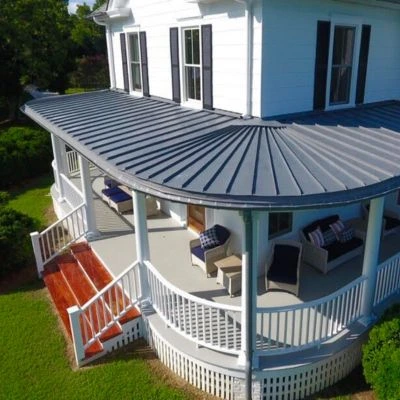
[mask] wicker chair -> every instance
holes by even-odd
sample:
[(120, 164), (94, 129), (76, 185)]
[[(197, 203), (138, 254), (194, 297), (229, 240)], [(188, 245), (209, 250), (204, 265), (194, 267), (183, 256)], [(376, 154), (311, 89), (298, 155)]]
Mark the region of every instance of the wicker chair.
[[(400, 232), (400, 212), (385, 209), (383, 213), (382, 230), (382, 236), (386, 236), (390, 234)], [(369, 204), (362, 204), (362, 210), (364, 219), (368, 220), (369, 212)]]
[(228, 250), (231, 236), (229, 231), (225, 227), (218, 225), (214, 225), (217, 231), (217, 235), (219, 240), (221, 244), (220, 245), (210, 249), (202, 249), (200, 239), (195, 239), (190, 241), (190, 250), (192, 265), (196, 265), (202, 268), (208, 277), (217, 270), (217, 268), (214, 263), (219, 260), (225, 258), (227, 255)]
[(290, 292), (298, 296), (300, 279), (300, 269), (302, 253), (302, 244), (296, 241), (290, 240), (281, 240), (273, 242), (271, 250), (267, 261), (265, 279), (266, 290), (277, 289)]

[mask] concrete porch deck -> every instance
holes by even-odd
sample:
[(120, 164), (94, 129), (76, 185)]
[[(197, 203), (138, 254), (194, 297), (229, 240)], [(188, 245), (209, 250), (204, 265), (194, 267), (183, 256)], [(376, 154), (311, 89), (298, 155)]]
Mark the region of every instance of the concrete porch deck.
[[(234, 297), (230, 297), (226, 289), (217, 284), (215, 276), (208, 278), (200, 268), (191, 264), (189, 249), (189, 241), (197, 236), (172, 218), (160, 212), (158, 216), (151, 217), (147, 219), (148, 226), (151, 262), (167, 280), (180, 289), (199, 297), (221, 303), (233, 305), (240, 305), (241, 299), (240, 293)], [(94, 197), (97, 227), (100, 233), (99, 237), (91, 240), (90, 244), (95, 252), (115, 277), (136, 260), (135, 237), (135, 232), (132, 213), (119, 215), (100, 199), (101, 190), (103, 186), (103, 175), (97, 170), (92, 170), (92, 184)], [(299, 298), (287, 292), (274, 291), (266, 293), (264, 281), (264, 276), (259, 277), (257, 306), (262, 307), (271, 307), (298, 304), (321, 298), (334, 292), (352, 281), (361, 275), (363, 257), (359, 256), (341, 265), (325, 275), (306, 264), (301, 265), (300, 287)], [(384, 261), (400, 251), (399, 235), (392, 235), (384, 238), (381, 244), (380, 262)], [(80, 178), (70, 178), (79, 189), (80, 187)]]

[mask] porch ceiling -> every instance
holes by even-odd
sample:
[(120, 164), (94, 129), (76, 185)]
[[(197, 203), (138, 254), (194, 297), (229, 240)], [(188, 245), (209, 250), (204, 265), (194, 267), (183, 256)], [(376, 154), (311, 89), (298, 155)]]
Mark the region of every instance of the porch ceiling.
[(188, 109), (170, 102), (151, 98), (136, 98), (123, 93), (108, 90), (75, 95), (54, 97), (30, 101), (22, 109), (27, 115), (68, 144), (112, 177), (132, 188), (176, 201), (228, 208), (289, 209), (328, 206), (353, 202), (387, 193), (400, 187), (400, 102), (392, 102), (352, 109), (316, 114), (274, 122), (257, 119), (244, 120), (222, 113)]

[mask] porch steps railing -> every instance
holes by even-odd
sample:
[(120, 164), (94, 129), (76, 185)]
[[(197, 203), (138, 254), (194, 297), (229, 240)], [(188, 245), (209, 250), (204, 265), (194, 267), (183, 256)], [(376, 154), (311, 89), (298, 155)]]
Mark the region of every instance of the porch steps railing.
[(39, 276), (43, 273), (44, 265), (49, 262), (75, 242), (84, 236), (86, 231), (85, 226), (85, 205), (81, 204), (62, 218), (51, 225), (40, 233), (36, 232), (31, 232), (31, 239), (36, 263)]
[(196, 343), (201, 346), (207, 347), (227, 353), (238, 354), (241, 349), (241, 307), (232, 306), (214, 302), (199, 298), (181, 290), (170, 283), (160, 274), (150, 262), (146, 261), (147, 272), (153, 308), (154, 308), (167, 325)]
[[(140, 293), (140, 282), (138, 272), (137, 263), (133, 264), (114, 280), (85, 242), (71, 246), (71, 252), (59, 256), (46, 267), (44, 274), (44, 280), (47, 286), (62, 320), (73, 341), (77, 364), (81, 364), (96, 356), (103, 354), (105, 346), (111, 340), (118, 340), (118, 336), (124, 336), (123, 325), (139, 317), (140, 313), (135, 306)], [(127, 343), (125, 338), (119, 342)]]
[(344, 330), (361, 317), (361, 310), (363, 290), (366, 277), (360, 277), (332, 294), (318, 300), (300, 304), (269, 308), (257, 308), (257, 331), (256, 346), (258, 355), (293, 352), (321, 344)]
[(396, 254), (396, 255), (387, 260), (379, 265), (375, 293), (374, 302), (374, 306), (376, 306), (383, 302), (393, 295), (400, 292), (400, 254)]
[(66, 152), (67, 166), (68, 170), (68, 174), (72, 174), (78, 172), (79, 170), (79, 163), (78, 154), (76, 151), (72, 150)]

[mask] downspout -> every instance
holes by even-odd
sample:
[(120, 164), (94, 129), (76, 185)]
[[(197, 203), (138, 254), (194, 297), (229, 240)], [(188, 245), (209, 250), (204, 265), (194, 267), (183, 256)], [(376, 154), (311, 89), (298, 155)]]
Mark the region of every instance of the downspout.
[(254, 16), (253, 9), (253, 0), (234, 0), (240, 3), (245, 4), (246, 24), (247, 29), (246, 30), (246, 100), (245, 111), (242, 115), (242, 119), (247, 119), (252, 118), (252, 92), (253, 70), (253, 46), (254, 42), (253, 25), (253, 20)]
[(106, 39), (108, 55), (109, 74), (110, 76), (110, 88), (115, 90), (116, 86), (116, 78), (114, 64), (114, 56), (112, 38), (112, 33), (110, 25), (111, 24), (107, 21), (102, 21), (95, 16), (93, 19), (96, 24), (103, 26), (105, 26), (106, 30)]

